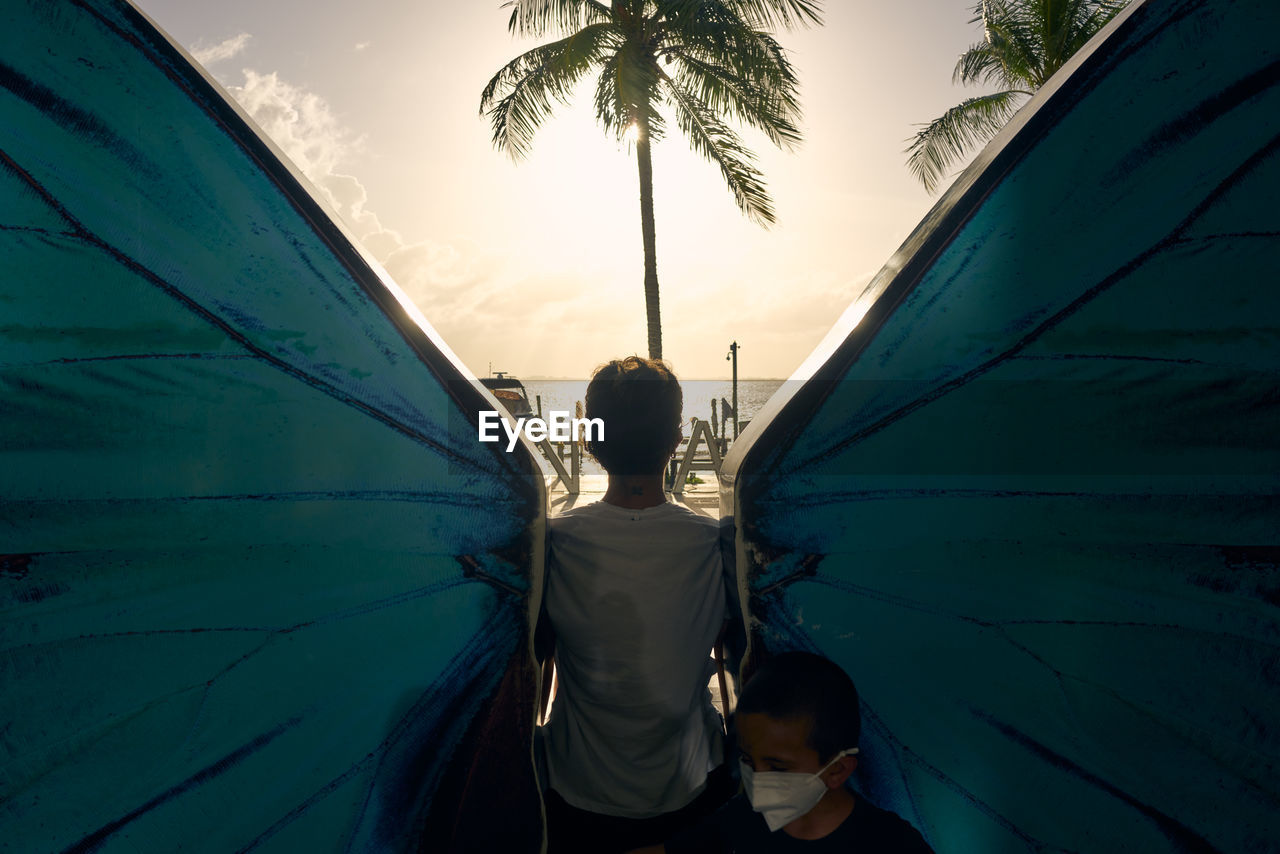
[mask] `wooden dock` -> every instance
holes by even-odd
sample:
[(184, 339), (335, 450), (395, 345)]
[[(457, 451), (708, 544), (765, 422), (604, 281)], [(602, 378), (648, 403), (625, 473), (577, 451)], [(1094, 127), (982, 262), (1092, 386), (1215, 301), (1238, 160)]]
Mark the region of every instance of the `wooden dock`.
[[(717, 440), (709, 422), (694, 419), (690, 434), (680, 445), (668, 473), (670, 488), (666, 494), (668, 499), (712, 518), (719, 518), (718, 476), (722, 461), (722, 440)], [(581, 448), (580, 444), (543, 441), (537, 444), (550, 470), (547, 475), (549, 513), (554, 515), (576, 506), (599, 500), (607, 489), (607, 476), (603, 474), (586, 474), (582, 472)], [(688, 483), (689, 476), (700, 474), (701, 483)]]
[[(592, 475), (579, 476), (579, 491), (571, 494), (556, 477), (548, 477), (549, 494), (548, 501), (549, 515), (556, 515), (574, 507), (600, 500), (607, 489), (607, 475)], [(718, 480), (713, 475), (706, 478), (704, 484), (686, 485), (682, 493), (666, 492), (668, 500), (684, 505), (697, 512), (712, 518), (719, 518)]]

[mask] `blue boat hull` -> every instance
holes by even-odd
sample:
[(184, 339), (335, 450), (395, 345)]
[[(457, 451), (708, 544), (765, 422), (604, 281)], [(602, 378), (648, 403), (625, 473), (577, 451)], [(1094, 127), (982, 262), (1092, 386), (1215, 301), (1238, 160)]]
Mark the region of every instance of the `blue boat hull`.
[(721, 508), (738, 519), (737, 561), (754, 626), (751, 655), (791, 648), (814, 649), (840, 662), (860, 686), (865, 727), (860, 783), (866, 795), (912, 819), (941, 854), (1041, 851), (1280, 851), (1280, 237), (1280, 9), (1273, 2), (1150, 1), (1133, 6), (1036, 97), (945, 195), (809, 364), (755, 421), (727, 459)]
[[(541, 579), (545, 501), (540, 469), (522, 448), (510, 455), (476, 441), (476, 412), (497, 407), (394, 286), (384, 281), (300, 178), (189, 59), (127, 2), (6, 0), (0, 7), (0, 614), (0, 839), (11, 850), (233, 851), (538, 849), (541, 833), (530, 748), (534, 684), (528, 617)], [(522, 803), (504, 823), (490, 821), (494, 798)]]

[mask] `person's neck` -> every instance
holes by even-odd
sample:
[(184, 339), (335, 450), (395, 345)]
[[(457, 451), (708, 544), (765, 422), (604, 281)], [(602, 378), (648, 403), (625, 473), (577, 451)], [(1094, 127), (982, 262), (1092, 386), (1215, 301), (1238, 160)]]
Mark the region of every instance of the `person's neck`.
[(602, 500), (607, 503), (627, 509), (642, 509), (660, 505), (666, 502), (662, 474), (625, 476), (609, 474), (608, 485)]
[(838, 828), (850, 815), (854, 807), (855, 799), (852, 793), (842, 786), (828, 791), (812, 810), (784, 826), (782, 830), (791, 837), (804, 840), (814, 840), (826, 837)]

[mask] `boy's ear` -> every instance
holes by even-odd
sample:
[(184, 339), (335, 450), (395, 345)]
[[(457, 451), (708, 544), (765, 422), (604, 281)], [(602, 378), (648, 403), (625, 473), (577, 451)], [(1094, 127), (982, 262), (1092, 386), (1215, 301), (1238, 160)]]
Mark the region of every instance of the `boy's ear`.
[(856, 769), (859, 758), (855, 755), (842, 757), (829, 768), (822, 778), (829, 789), (840, 788)]

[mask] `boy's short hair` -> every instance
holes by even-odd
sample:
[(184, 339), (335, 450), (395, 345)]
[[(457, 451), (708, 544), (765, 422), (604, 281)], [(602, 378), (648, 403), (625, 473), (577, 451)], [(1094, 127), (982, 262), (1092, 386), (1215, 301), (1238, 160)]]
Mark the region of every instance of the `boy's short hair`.
[(601, 418), (604, 423), (603, 440), (589, 440), (587, 448), (608, 473), (616, 475), (650, 475), (662, 472), (681, 435), (683, 396), (678, 380), (665, 362), (630, 356), (601, 365), (593, 375), (586, 393), (585, 414), (588, 419)]
[(860, 710), (858, 693), (852, 680), (835, 662), (810, 652), (793, 651), (779, 654), (766, 661), (745, 684), (737, 708), (737, 714), (763, 714), (773, 718), (805, 717), (811, 721), (806, 744), (824, 761), (842, 750), (857, 747), (860, 734)]

